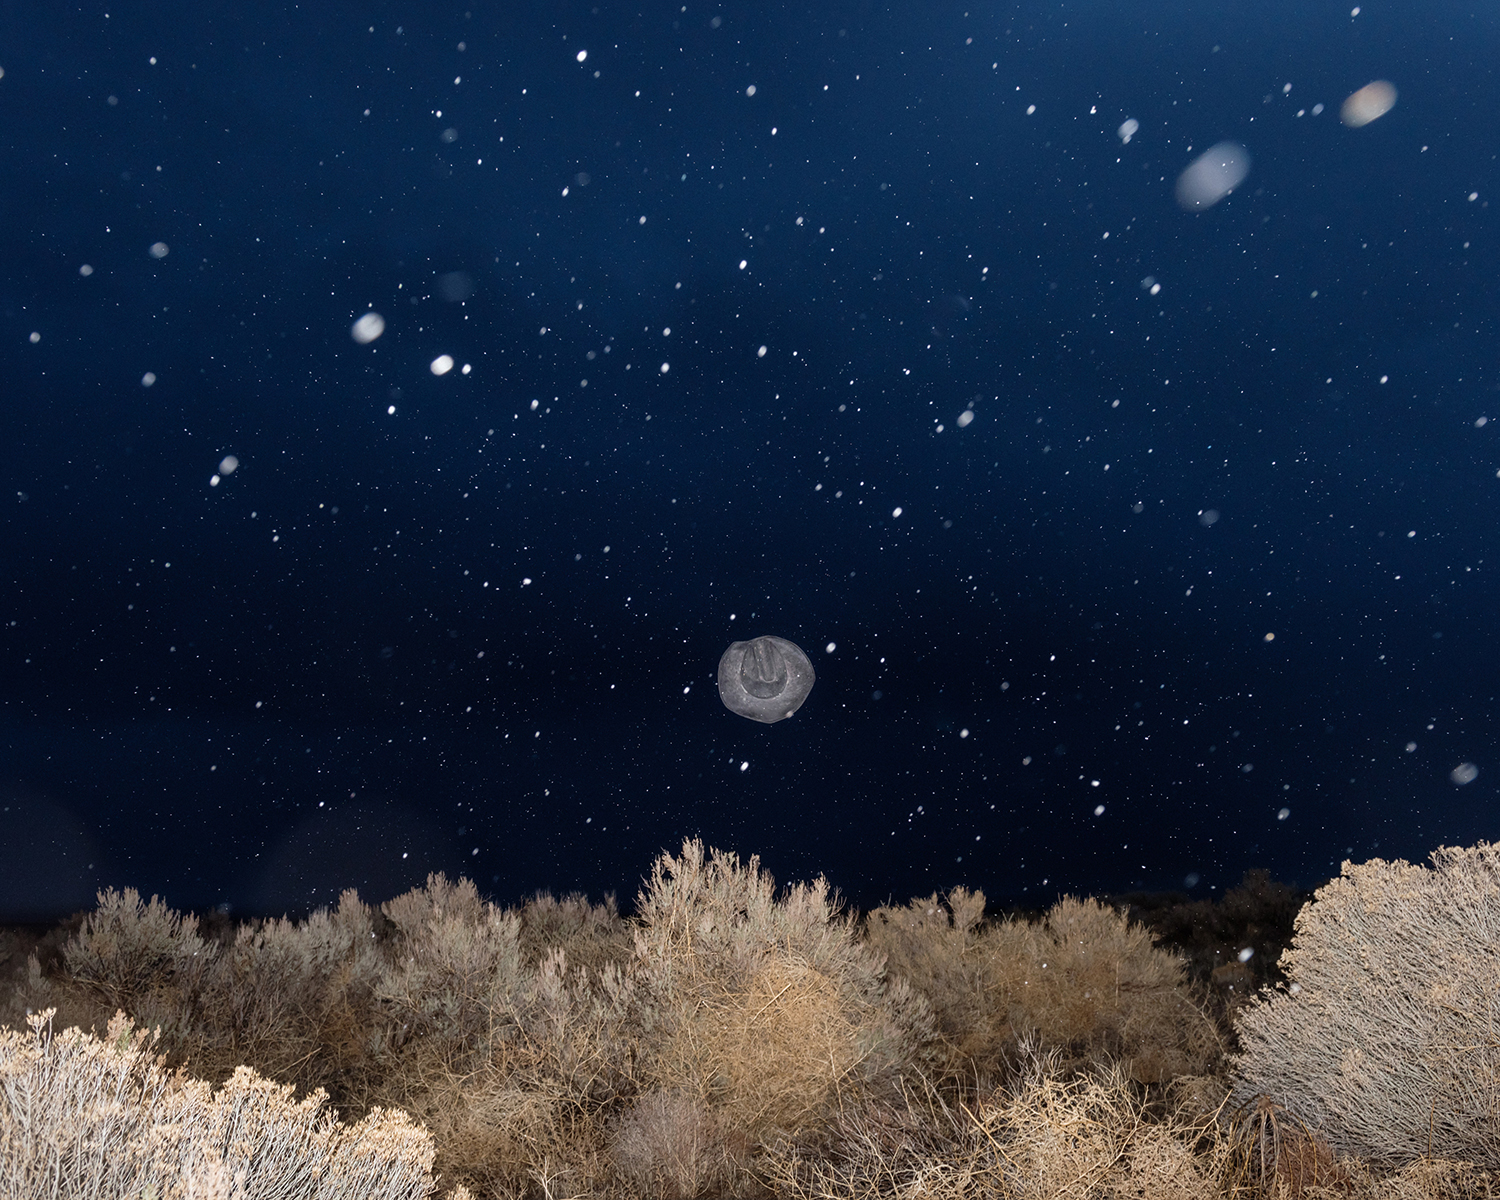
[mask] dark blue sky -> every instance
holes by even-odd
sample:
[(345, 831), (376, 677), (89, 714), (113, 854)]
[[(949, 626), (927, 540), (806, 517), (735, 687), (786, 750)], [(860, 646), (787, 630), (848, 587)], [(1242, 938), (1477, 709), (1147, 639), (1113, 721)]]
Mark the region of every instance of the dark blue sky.
[[(967, 883), (1006, 900), (1139, 888), (1223, 889), (1253, 865), (1311, 885), (1349, 856), (1423, 856), (1436, 845), (1496, 836), (1496, 521), (1500, 466), (1494, 222), (1497, 18), (1465, 6), (1211, 5), (661, 6), (195, 5), (9, 6), (0, 93), (0, 434), (0, 914), (46, 916), (88, 904), (96, 887), (133, 885), (180, 905), (277, 912), (332, 901), (348, 885), (379, 902), (439, 870), (470, 875), (502, 902), (541, 888), (632, 894), (655, 853), (691, 835), (762, 858), (785, 880), (823, 873), (859, 904)], [(723, 709), (712, 680), (727, 643), (765, 632), (793, 639), (814, 657), (819, 683), (793, 720), (761, 727)], [(1184, 212), (1173, 196), (1179, 173), (1223, 140), (1245, 148), (1250, 174), (1212, 208)], [(1397, 85), (1397, 106), (1362, 129), (1339, 122), (1343, 98), (1374, 78)], [(349, 330), (369, 310), (384, 316), (384, 335), (361, 345)]]

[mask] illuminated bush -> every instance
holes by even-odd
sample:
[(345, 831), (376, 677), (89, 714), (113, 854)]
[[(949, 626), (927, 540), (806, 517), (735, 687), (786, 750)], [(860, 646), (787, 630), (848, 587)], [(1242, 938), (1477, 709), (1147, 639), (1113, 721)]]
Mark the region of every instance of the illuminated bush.
[(31, 1019), (29, 1031), (0, 1030), (0, 1194), (37, 1200), (68, 1200), (76, 1196), (234, 1197), (279, 1196), (294, 1200), (419, 1200), (432, 1192), (433, 1145), (429, 1135), (402, 1113), (375, 1109), (355, 1124), (342, 1124), (326, 1108), (322, 1091), (296, 1100), (291, 1087), (275, 1084), (242, 1067), (219, 1089), (166, 1070), (147, 1035), (121, 1014), (111, 1023), (103, 1040), (74, 1028), (53, 1036), (49, 1011)]
[(1337, 1149), (1379, 1162), (1407, 1163), (1426, 1156), (1463, 1160), (1494, 1170), (1500, 1163), (1500, 1041), (1496, 1035), (1496, 1004), (1500, 997), (1500, 845), (1482, 844), (1472, 848), (1443, 848), (1433, 853), (1431, 868), (1381, 860), (1344, 864), (1341, 877), (1319, 890), (1297, 919), (1293, 944), (1281, 959), (1289, 984), (1241, 1010), (1236, 1023), (1242, 1048), (1233, 1065), (1235, 1099), (1246, 1106), (1265, 1096), (1294, 1118), (1320, 1131)]

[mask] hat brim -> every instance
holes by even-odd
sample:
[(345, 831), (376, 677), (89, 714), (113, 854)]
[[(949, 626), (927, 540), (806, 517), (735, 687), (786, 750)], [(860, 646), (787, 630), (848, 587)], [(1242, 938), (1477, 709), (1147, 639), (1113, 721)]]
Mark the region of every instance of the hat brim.
[[(788, 640), (768, 635), (757, 638), (732, 643), (720, 659), (717, 677), (719, 692), (724, 705), (735, 714), (764, 723), (774, 723), (792, 716), (805, 701), (815, 682), (815, 674), (810, 659), (800, 647)], [(769, 698), (756, 697), (746, 691), (741, 679), (741, 669), (747, 649), (755, 642), (768, 642), (773, 644), (786, 664), (788, 676), (785, 688), (777, 696)]]

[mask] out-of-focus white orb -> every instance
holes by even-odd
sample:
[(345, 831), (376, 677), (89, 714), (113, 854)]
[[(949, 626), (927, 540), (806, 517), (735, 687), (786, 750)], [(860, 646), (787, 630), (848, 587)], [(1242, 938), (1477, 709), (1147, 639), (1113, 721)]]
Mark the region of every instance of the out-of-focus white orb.
[(371, 311), (365, 314), (356, 320), (351, 328), (351, 335), (358, 344), (368, 344), (379, 338), (385, 330), (385, 320), (379, 313)]
[(1211, 207), (1225, 197), (1247, 177), (1251, 163), (1250, 155), (1244, 147), (1231, 141), (1224, 141), (1215, 145), (1201, 155), (1181, 173), (1176, 185), (1176, 197), (1180, 206), (1189, 211), (1199, 211)]
[(1376, 80), (1359, 89), (1346, 98), (1340, 109), (1340, 118), (1347, 127), (1356, 128), (1369, 124), (1389, 112), (1396, 102), (1398, 93), (1393, 84), (1384, 80)]

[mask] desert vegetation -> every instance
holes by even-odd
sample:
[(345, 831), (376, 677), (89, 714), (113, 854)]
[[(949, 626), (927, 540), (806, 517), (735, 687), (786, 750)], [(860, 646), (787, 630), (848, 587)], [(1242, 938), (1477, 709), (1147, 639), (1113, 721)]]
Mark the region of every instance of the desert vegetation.
[(1500, 848), (1441, 849), (1430, 865), (1354, 863), (1310, 900), (1257, 874), (1215, 904), (1167, 898), (1061, 898), (1043, 913), (996, 914), (965, 888), (859, 914), (846, 911), (825, 879), (778, 889), (760, 864), (690, 841), (657, 859), (628, 919), (612, 903), (541, 895), (513, 909), (494, 906), (468, 881), (441, 877), (374, 908), (352, 892), (303, 920), (205, 921), (129, 891), (100, 893), (95, 909), (40, 937), (0, 937), (0, 1196), (145, 1198), (580, 1197), (1014, 1198), (1491, 1197), (1500, 1177)]

